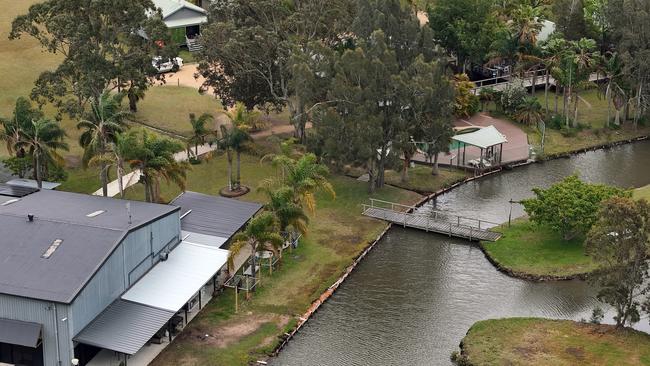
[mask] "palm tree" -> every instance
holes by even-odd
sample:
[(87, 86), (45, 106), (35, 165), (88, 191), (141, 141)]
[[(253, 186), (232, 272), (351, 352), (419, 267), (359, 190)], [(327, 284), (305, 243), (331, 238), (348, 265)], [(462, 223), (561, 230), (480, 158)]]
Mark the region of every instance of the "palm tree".
[(577, 127), (578, 121), (578, 112), (579, 90), (582, 88), (586, 88), (592, 85), (590, 82), (590, 77), (593, 70), (599, 57), (596, 50), (597, 46), (595, 41), (590, 39), (583, 38), (572, 43), (575, 53), (574, 58), (574, 62), (576, 66), (576, 75), (572, 82), (575, 87), (572, 87), (574, 95), (574, 127)]
[(531, 126), (536, 126), (539, 122), (543, 120), (543, 116), (542, 107), (538, 100), (534, 97), (529, 97), (524, 100), (523, 104), (519, 107), (514, 117), (519, 122)]
[[(296, 160), (280, 156), (276, 157), (274, 161), (281, 165), (286, 175), (281, 183), (289, 187), (293, 192), (293, 198), (295, 203), (308, 209), (311, 213), (315, 213), (316, 200), (315, 193), (320, 190), (325, 191), (335, 198), (336, 194), (332, 185), (326, 177), (329, 173), (328, 168), (324, 165), (318, 163), (315, 155), (311, 153), (307, 153)], [(262, 184), (266, 186), (273, 186), (273, 180), (266, 179)]]
[(220, 125), (220, 139), (218, 140), (218, 144), (219, 148), (225, 151), (227, 159), (228, 165), (228, 170), (227, 174), (228, 178), (228, 190), (233, 192), (232, 167), (232, 149), (231, 142), (230, 129), (224, 125)]
[(104, 163), (110, 166), (114, 165), (116, 168), (117, 178), (120, 198), (124, 198), (124, 192), (123, 179), (125, 172), (125, 168), (126, 158), (130, 153), (137, 142), (137, 138), (136, 131), (129, 131), (115, 135), (114, 141), (112, 142), (109, 150), (104, 154), (94, 156), (88, 163), (89, 166), (100, 166)]
[(271, 251), (274, 255), (278, 255), (284, 241), (282, 237), (277, 232), (277, 223), (275, 217), (270, 212), (264, 212), (258, 216), (254, 217), (248, 224), (244, 231), (234, 236), (233, 243), (229, 249), (228, 266), (231, 271), (234, 267), (234, 259), (244, 248), (248, 247), (252, 250), (251, 261), (252, 274), (257, 279), (256, 263), (255, 254), (264, 251)]
[(192, 135), (189, 140), (189, 143), (194, 145), (195, 151), (195, 157), (198, 158), (198, 146), (205, 144), (205, 138), (209, 133), (210, 129), (206, 126), (208, 122), (212, 122), (214, 118), (210, 113), (203, 113), (198, 119), (194, 113), (189, 114), (190, 123), (192, 127)]
[[(545, 103), (546, 113), (549, 114), (549, 102), (548, 93), (550, 86), (550, 77), (556, 68), (560, 67), (561, 63), (567, 52), (566, 40), (562, 38), (553, 38), (545, 44), (542, 50), (544, 57), (544, 62), (546, 71), (545, 76), (546, 80), (545, 87)], [(555, 90), (555, 114), (558, 114), (558, 108), (559, 86), (556, 81)]]
[(280, 232), (287, 232), (290, 227), (303, 235), (307, 233), (307, 226), (309, 219), (305, 213), (303, 208), (298, 205), (294, 202), (294, 196), (292, 188), (287, 186), (282, 186), (276, 189), (268, 189), (270, 187), (260, 186), (259, 190), (267, 194), (268, 201), (264, 209), (274, 214), (279, 226)]
[(601, 56), (599, 61), (599, 71), (604, 73), (605, 79), (606, 81), (601, 89), (602, 95), (606, 98), (608, 110), (606, 126), (609, 126), (611, 119), (611, 107), (614, 106), (616, 112), (615, 119), (615, 124), (619, 126), (620, 120), (620, 111), (623, 107), (626, 96), (626, 94), (621, 85), (621, 77), (623, 74), (623, 66), (620, 58), (616, 52), (610, 52)]
[(267, 124), (261, 117), (261, 113), (256, 110), (251, 110), (247, 109), (243, 102), (237, 102), (234, 107), (231, 111), (224, 111), (224, 113), (229, 119), (234, 126), (241, 128), (247, 131), (253, 132), (261, 130), (265, 128)]
[(543, 27), (544, 16), (541, 8), (528, 5), (519, 5), (512, 13), (511, 25), (520, 45), (527, 44), (536, 45), (538, 35), (541, 31)]
[(68, 151), (68, 144), (62, 141), (66, 135), (64, 131), (57, 122), (44, 118), (37, 120), (33, 120), (28, 128), (19, 130), (19, 138), (14, 147), (25, 151), (33, 158), (34, 175), (38, 188), (42, 189), (43, 173), (44, 169), (47, 169), (47, 165), (52, 163), (54, 164), (63, 165), (63, 158), (58, 154), (57, 149)]
[[(95, 156), (101, 156), (105, 155), (109, 152), (110, 144), (115, 141), (115, 136), (124, 131), (126, 127), (125, 122), (130, 113), (122, 109), (121, 104), (122, 98), (122, 94), (111, 94), (105, 90), (99, 98), (90, 100), (91, 111), (77, 124), (77, 128), (84, 130), (79, 139), (80, 144), (84, 149), (84, 154), (82, 159), (84, 166), (87, 166), (89, 161)], [(99, 159), (100, 167), (100, 176), (102, 187), (103, 196), (108, 196), (108, 174), (109, 166), (103, 159)]]
[(125, 157), (133, 169), (139, 169), (141, 173), (140, 182), (145, 186), (145, 200), (148, 202), (160, 202), (160, 180), (163, 179), (168, 182), (176, 184), (181, 190), (185, 190), (186, 174), (190, 167), (187, 162), (180, 162), (175, 159), (175, 153), (183, 151), (183, 145), (179, 142), (166, 138), (159, 137), (143, 129), (131, 147)]
[(0, 140), (5, 142), (8, 153), (17, 157), (24, 157), (26, 151), (22, 150), (15, 150), (16, 145), (20, 138), (20, 130), (29, 130), (32, 125), (32, 121), (41, 119), (43, 116), (39, 110), (33, 108), (31, 103), (27, 98), (19, 97), (16, 101), (12, 117), (10, 118), (0, 118), (0, 127), (3, 127), (0, 131)]
[[(226, 151), (228, 162), (229, 190), (234, 191), (239, 190), (241, 186), (241, 154), (248, 142), (252, 141), (252, 138), (245, 129), (243, 129), (233, 124), (233, 126), (228, 127), (224, 125), (220, 125), (221, 133), (221, 137), (219, 141), (220, 148), (224, 149)], [(236, 175), (234, 181), (232, 179), (232, 153), (234, 150), (236, 157)]]

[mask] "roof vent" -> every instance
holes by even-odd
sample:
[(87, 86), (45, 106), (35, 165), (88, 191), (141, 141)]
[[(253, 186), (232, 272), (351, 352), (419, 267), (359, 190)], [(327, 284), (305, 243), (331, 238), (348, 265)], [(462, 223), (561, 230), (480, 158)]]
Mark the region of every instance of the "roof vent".
[(49, 259), (51, 256), (58, 248), (63, 241), (62, 239), (57, 239), (52, 242), (52, 243), (48, 248), (43, 254), (40, 258)]
[(32, 214), (28, 214), (27, 217), (28, 218), (28, 222), (33, 222), (34, 220), (34, 215)]
[(6, 206), (19, 201), (21, 200), (18, 198), (13, 198), (15, 199), (11, 199), (1, 204), (1, 206)]
[(102, 214), (106, 212), (105, 210), (99, 210), (88, 214), (86, 216), (90, 218), (93, 218)]

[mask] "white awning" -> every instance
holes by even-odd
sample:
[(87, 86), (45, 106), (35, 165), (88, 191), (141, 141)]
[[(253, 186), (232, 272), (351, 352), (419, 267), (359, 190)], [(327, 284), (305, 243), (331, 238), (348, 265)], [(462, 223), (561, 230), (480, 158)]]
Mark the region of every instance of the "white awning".
[(484, 149), (488, 147), (498, 145), (503, 143), (507, 143), (506, 136), (500, 133), (493, 125), (486, 127), (482, 128), (474, 132), (456, 135), (452, 137), (453, 140), (464, 143), (464, 144), (478, 147)]
[(169, 253), (168, 259), (157, 264), (122, 296), (122, 299), (161, 309), (177, 312), (226, 264), (229, 251), (208, 246), (190, 243), (184, 241)]

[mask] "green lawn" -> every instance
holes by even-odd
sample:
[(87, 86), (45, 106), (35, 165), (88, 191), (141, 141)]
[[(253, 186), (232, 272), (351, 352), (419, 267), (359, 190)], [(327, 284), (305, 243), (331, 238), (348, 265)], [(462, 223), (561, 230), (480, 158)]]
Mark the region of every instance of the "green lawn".
[[(89, 194), (94, 192), (101, 188), (101, 184), (99, 176), (99, 168), (89, 168), (85, 169), (81, 168), (75, 168), (67, 170), (68, 175), (68, 179), (62, 183), (58, 190), (80, 193), (84, 193)], [(116, 177), (111, 176), (112, 179)]]
[(537, 225), (527, 220), (515, 220), (510, 228), (505, 224), (498, 229), (504, 234), (497, 242), (485, 242), (481, 243), (488, 256), (504, 268), (510, 270), (515, 274), (526, 276), (563, 277), (574, 276), (592, 271), (597, 267), (591, 258), (585, 255), (583, 247), (583, 240), (579, 238), (568, 241), (564, 241), (559, 234), (546, 227)]
[(145, 124), (176, 134), (184, 136), (190, 136), (192, 131), (189, 119), (189, 114), (194, 113), (198, 116), (204, 113), (211, 113), (215, 118), (215, 122), (209, 128), (216, 131), (218, 121), (225, 121), (224, 117), (220, 111), (223, 109), (220, 103), (211, 95), (200, 95), (196, 89), (187, 87), (171, 85), (153, 87), (148, 90), (144, 99), (138, 104), (138, 112), (135, 117), (139, 121)]
[(634, 198), (639, 199), (645, 199), (649, 201), (650, 201), (650, 185), (648, 185), (637, 189), (633, 191), (633, 194)]
[(617, 329), (613, 326), (589, 324), (563, 320), (553, 320), (534, 318), (511, 318), (503, 319), (479, 321), (472, 326), (463, 341), (463, 354), (467, 361), (466, 365), (485, 366), (510, 365), (514, 366), (533, 365), (547, 365), (562, 366), (585, 365), (597, 366), (601, 365), (622, 366), (650, 365), (650, 335), (631, 329)]
[(435, 176), (431, 174), (431, 168), (427, 166), (417, 165), (413, 168), (409, 169), (409, 179), (406, 183), (401, 181), (401, 172), (390, 170), (386, 172), (386, 182), (395, 186), (424, 193), (432, 193), (442, 188), (453, 184), (466, 178), (469, 175), (464, 171), (456, 169), (442, 168), (439, 169), (439, 174)]
[[(332, 284), (344, 269), (385, 227), (384, 223), (360, 215), (361, 203), (368, 201), (367, 184), (348, 177), (333, 175), (330, 179), (337, 193), (336, 200), (319, 193), (316, 213), (312, 215), (308, 235), (303, 239), (299, 248), (291, 253), (285, 253), (282, 267), (270, 277), (265, 271), (262, 275), (262, 286), (250, 301), (246, 301), (238, 314), (234, 314), (233, 293), (228, 291), (202, 311), (192, 323), (189, 329), (154, 361), (153, 366), (176, 365), (245, 365), (262, 357), (276, 345), (279, 336), (294, 323), (291, 319), (305, 312), (310, 303)], [(226, 185), (226, 164), (224, 156), (217, 156), (208, 162), (193, 167), (188, 177), (188, 190), (217, 195), (218, 190)], [(252, 192), (239, 199), (263, 202), (264, 197), (255, 189), (261, 180), (277, 173), (269, 164), (260, 164), (257, 156), (244, 155), (242, 161), (242, 182), (253, 188)], [(249, 328), (229, 345), (207, 345), (192, 335), (193, 330), (198, 334), (213, 334), (228, 329)], [(412, 192), (388, 186), (375, 193), (372, 197), (410, 204), (418, 200), (421, 196)], [(161, 188), (165, 199), (170, 200), (179, 193), (178, 189), (165, 185)], [(143, 195), (141, 186), (128, 191), (128, 197), (142, 199)]]
[[(22, 1), (11, 1), (3, 2), (3, 10), (0, 14), (0, 75), (2, 75), (2, 86), (0, 90), (0, 116), (9, 117), (13, 111), (16, 99), (21, 96), (28, 97), (40, 73), (47, 70), (54, 70), (61, 60), (60, 56), (44, 52), (36, 40), (26, 36), (18, 40), (12, 41), (8, 39), (11, 28), (11, 23), (16, 16), (26, 13), (30, 5), (38, 2), (38, 0), (24, 0)], [(69, 135), (68, 140), (72, 151), (62, 153), (71, 164), (75, 165), (77, 158), (82, 152), (77, 142), (79, 135), (75, 122), (65, 117), (61, 123)], [(48, 116), (52, 116), (56, 113), (53, 107), (46, 106), (45, 111)], [(0, 157), (8, 156), (4, 144), (0, 149)]]
[[(639, 126), (636, 131), (631, 122), (627, 122), (618, 130), (604, 129), (605, 123), (607, 119), (607, 105), (606, 101), (598, 96), (597, 90), (593, 89), (581, 93), (581, 97), (589, 104), (579, 103), (579, 114), (578, 121), (591, 127), (578, 132), (575, 137), (565, 137), (559, 131), (548, 128), (545, 143), (545, 156), (564, 153), (618, 141), (626, 140), (650, 134), (650, 127)], [(541, 142), (541, 134), (534, 128), (525, 128), (529, 138), (529, 142), (535, 146), (540, 146)], [(549, 102), (550, 110), (554, 111), (554, 94), (549, 93)], [(543, 91), (539, 91), (536, 95), (543, 107), (545, 104)], [(562, 113), (562, 99), (560, 95), (558, 111)]]
[[(468, 173), (464, 171), (456, 169), (442, 168), (439, 169), (439, 174), (435, 176), (431, 174), (431, 167), (421, 165), (417, 165), (409, 170), (409, 178), (407, 182), (402, 182), (401, 177), (401, 171), (387, 170), (385, 174), (386, 183), (398, 187), (419, 192), (423, 194), (429, 194), (447, 186), (451, 185), (468, 177)], [(356, 177), (366, 173), (364, 170), (357, 168), (351, 168), (348, 173)]]

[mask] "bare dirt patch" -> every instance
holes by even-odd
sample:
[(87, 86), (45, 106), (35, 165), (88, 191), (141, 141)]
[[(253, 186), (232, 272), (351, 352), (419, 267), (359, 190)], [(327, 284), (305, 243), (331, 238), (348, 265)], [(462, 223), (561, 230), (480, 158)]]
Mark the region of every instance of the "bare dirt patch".
[(232, 344), (237, 342), (243, 338), (252, 334), (262, 326), (267, 323), (274, 323), (278, 328), (282, 328), (288, 324), (290, 317), (285, 315), (275, 315), (265, 314), (263, 315), (248, 315), (239, 317), (236, 319), (225, 323), (217, 327), (211, 327), (208, 325), (200, 324), (184, 332), (183, 336), (194, 343), (221, 348), (225, 348)]

